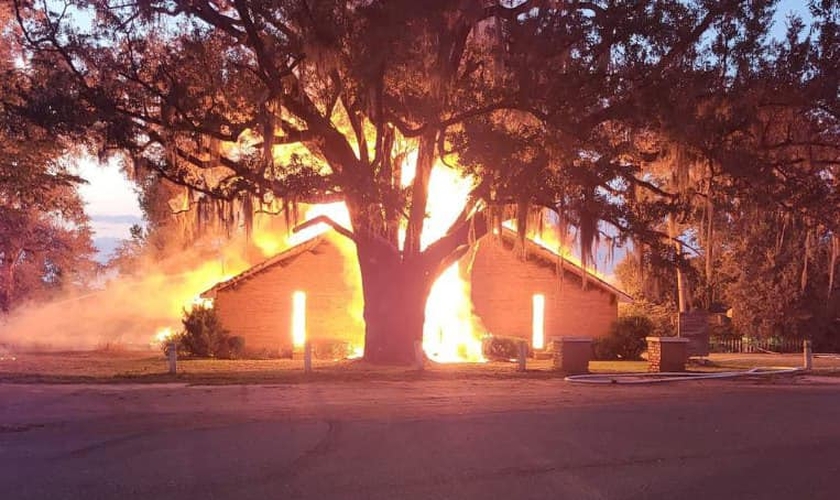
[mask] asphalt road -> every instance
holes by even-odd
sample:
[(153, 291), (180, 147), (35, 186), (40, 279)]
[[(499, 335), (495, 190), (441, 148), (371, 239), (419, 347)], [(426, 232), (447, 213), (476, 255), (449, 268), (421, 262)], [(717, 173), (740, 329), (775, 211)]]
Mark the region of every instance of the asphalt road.
[(511, 381), (314, 384), (266, 387), (96, 386), (0, 385), (0, 499), (209, 499), (292, 498), (389, 499), (399, 498), (624, 499), (840, 499), (840, 384), (713, 382), (695, 382), (645, 387), (572, 387), (561, 381)]

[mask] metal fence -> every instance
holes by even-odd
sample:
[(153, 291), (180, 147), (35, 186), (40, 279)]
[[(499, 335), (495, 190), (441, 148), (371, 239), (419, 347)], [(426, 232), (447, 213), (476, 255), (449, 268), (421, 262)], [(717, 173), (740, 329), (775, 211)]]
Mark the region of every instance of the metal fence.
[(785, 353), (802, 352), (802, 340), (797, 339), (777, 338), (758, 338), (744, 337), (742, 338), (728, 339), (710, 338), (710, 351), (720, 353), (759, 353), (766, 352)]

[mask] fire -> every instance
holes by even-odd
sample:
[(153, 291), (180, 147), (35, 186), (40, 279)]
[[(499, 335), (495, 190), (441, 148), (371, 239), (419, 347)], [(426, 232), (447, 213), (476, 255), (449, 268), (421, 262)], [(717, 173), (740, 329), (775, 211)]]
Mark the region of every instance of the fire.
[[(314, 205), (306, 211), (306, 220), (311, 220), (319, 216), (327, 216), (335, 222), (348, 229), (352, 227), (348, 210), (344, 202), (337, 202), (326, 204)], [(331, 227), (324, 223), (319, 223), (312, 226), (307, 227), (302, 230), (291, 235), (287, 242), (288, 246), (292, 246), (300, 244), (327, 232)]]
[[(584, 266), (581, 259), (573, 253), (565, 242), (561, 242), (559, 238), (554, 233), (550, 231), (538, 233), (533, 231), (527, 231), (527, 238), (541, 247), (559, 256), (573, 265), (585, 270), (588, 273), (606, 282), (610, 282), (609, 278), (592, 266), (588, 265)], [(516, 231), (516, 221), (509, 220), (502, 223), (503, 227), (511, 230)]]
[(267, 232), (260, 231), (254, 233), (252, 236), (252, 242), (261, 252), (265, 256), (269, 257), (281, 252), (286, 247), (285, 242), (274, 234)]
[[(469, 282), (459, 273), (459, 265), (455, 263), (443, 273), (433, 285), (426, 304), (423, 347), (428, 357), (438, 362), (483, 362), (481, 338), (485, 332), (473, 313)], [(474, 185), (473, 179), (463, 177), (438, 161), (431, 172), (427, 213), (420, 245), (424, 248), (444, 235), (466, 204), (468, 195)], [(219, 260), (201, 264), (183, 276), (191, 293), (173, 301), (172, 317), (178, 317), (183, 310), (194, 306), (213, 307), (213, 301), (195, 295), (245, 270), (256, 262), (248, 262), (233, 252), (220, 256)], [(328, 233), (330, 225), (319, 223), (287, 236), (275, 229), (255, 227), (251, 241), (267, 259), (291, 247)], [(338, 248), (346, 263), (347, 274), (344, 278), (351, 292), (348, 307), (352, 316), (363, 324), (363, 294), (355, 246), (352, 241), (342, 237), (327, 236)], [(308, 221), (324, 214), (346, 228), (353, 230), (347, 206), (342, 202), (307, 206), (304, 219)], [(293, 295), (293, 315), (292, 319), (293, 343), (296, 347), (303, 345), (306, 338), (306, 291), (300, 290)], [(417, 156), (416, 150), (406, 156), (402, 166), (402, 185), (407, 186), (413, 179)], [(360, 342), (351, 347), (351, 357), (361, 357), (364, 345)], [(170, 338), (171, 328), (163, 328), (156, 333), (155, 338)]]
[[(469, 284), (460, 274), (457, 262), (446, 270), (433, 285), (426, 306), (423, 347), (428, 357), (438, 362), (476, 362), (483, 361), (481, 337), (484, 333), (473, 313)], [(424, 248), (442, 236), (460, 213), (473, 186), (472, 179), (462, 177), (444, 165), (438, 163), (431, 172), (429, 189), (428, 214), (421, 239), (421, 247)], [(348, 306), (352, 316), (363, 325), (363, 293), (354, 244), (348, 238), (334, 237), (330, 240), (337, 246), (346, 263), (347, 275), (343, 278), (352, 292)], [(310, 206), (306, 211), (305, 220), (325, 215), (346, 228), (352, 229), (349, 213), (343, 202)], [(297, 292), (304, 295), (295, 294), (292, 319), (294, 346), (302, 345), (305, 338), (305, 292)], [(331, 229), (327, 224), (319, 223), (292, 234), (284, 246), (294, 246), (326, 233)], [(417, 152), (407, 155), (402, 170), (402, 183), (407, 186), (413, 179)], [(352, 345), (350, 358), (362, 357), (363, 345)]]
[(164, 344), (172, 338), (175, 332), (169, 327), (163, 327), (158, 329), (154, 336), (153, 343), (154, 346), (159, 346)]
[[(485, 333), (473, 312), (470, 285), (460, 274), (458, 263), (454, 263), (442, 273), (433, 285), (426, 303), (423, 339), (423, 348), (429, 358), (438, 362), (484, 362), (481, 338)], [(444, 235), (466, 205), (468, 196), (474, 185), (473, 179), (461, 175), (439, 162), (432, 169), (429, 182), (428, 213), (421, 238), (421, 248), (425, 248)], [(402, 170), (402, 182), (405, 186), (413, 180), (416, 154), (408, 156)]]
[(426, 321), (424, 327), (423, 349), (430, 358), (438, 362), (475, 362), (484, 360), (481, 340), (477, 333), (476, 322), (472, 312), (469, 285), (459, 274), (458, 264), (455, 264), (447, 269), (438, 279), (433, 286), (426, 305)]
[[(318, 223), (291, 234), (286, 243), (288, 248), (305, 242), (322, 235), (326, 238), (337, 248), (343, 259), (345, 272), (343, 279), (346, 284), (350, 294), (347, 305), (347, 310), (362, 332), (364, 323), (363, 317), (364, 303), (361, 275), (359, 269), (355, 244), (349, 239), (344, 236), (329, 234), (331, 227), (324, 223)], [(349, 212), (344, 202), (310, 205), (305, 214), (305, 222), (320, 216), (326, 216), (348, 230), (353, 230)], [(293, 305), (293, 314), (305, 319), (305, 292), (301, 291), (296, 293)], [(364, 348), (363, 337), (351, 342), (349, 359), (360, 358), (363, 354)], [(298, 347), (303, 345), (305, 337), (305, 326), (296, 326), (293, 319), (293, 346)], [(301, 293), (303, 298), (299, 298), (298, 293)], [(295, 328), (301, 329), (296, 334)]]
[(214, 302), (212, 298), (207, 298), (199, 296), (194, 297), (191, 306), (193, 308), (198, 307), (208, 309), (213, 308)]

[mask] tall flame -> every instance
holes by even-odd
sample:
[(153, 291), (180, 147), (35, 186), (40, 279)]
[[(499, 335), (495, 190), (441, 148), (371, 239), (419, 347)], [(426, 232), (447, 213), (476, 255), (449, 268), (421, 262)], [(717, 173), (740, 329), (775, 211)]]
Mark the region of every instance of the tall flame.
[[(438, 362), (484, 362), (481, 338), (485, 332), (473, 311), (469, 281), (462, 278), (458, 263), (454, 263), (441, 274), (433, 285), (426, 303), (423, 337), (423, 348), (429, 358)], [(465, 207), (475, 181), (471, 178), (461, 176), (456, 172), (439, 162), (433, 167), (429, 180), (427, 213), (421, 238), (422, 250), (443, 236)], [(402, 184), (407, 185), (414, 179), (416, 157), (416, 153), (408, 156), (402, 170)]]

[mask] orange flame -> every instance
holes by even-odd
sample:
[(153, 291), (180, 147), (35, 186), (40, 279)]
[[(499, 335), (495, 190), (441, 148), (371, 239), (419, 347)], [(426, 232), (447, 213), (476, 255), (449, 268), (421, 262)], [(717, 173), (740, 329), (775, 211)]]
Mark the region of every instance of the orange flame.
[[(423, 338), (423, 347), (427, 356), (434, 361), (443, 363), (456, 362), (484, 362), (481, 338), (485, 333), (473, 311), (470, 283), (461, 276), (458, 263), (454, 263), (441, 274), (432, 286), (426, 305)], [(472, 178), (460, 176), (457, 172), (439, 162), (433, 168), (430, 176), (427, 215), (421, 237), (421, 248), (425, 248), (443, 236), (465, 207), (470, 192), (475, 184)], [(402, 184), (407, 185), (414, 179), (416, 152), (407, 158), (402, 170)]]
[[(552, 231), (547, 231), (539, 233), (532, 231), (527, 231), (526, 237), (534, 243), (556, 255), (575, 266), (585, 270), (589, 274), (609, 283), (610, 279), (591, 265), (584, 266), (581, 259), (572, 252), (566, 242), (562, 242)], [(516, 231), (516, 222), (513, 220), (509, 220), (502, 223), (503, 227), (511, 230)]]

